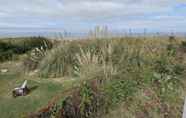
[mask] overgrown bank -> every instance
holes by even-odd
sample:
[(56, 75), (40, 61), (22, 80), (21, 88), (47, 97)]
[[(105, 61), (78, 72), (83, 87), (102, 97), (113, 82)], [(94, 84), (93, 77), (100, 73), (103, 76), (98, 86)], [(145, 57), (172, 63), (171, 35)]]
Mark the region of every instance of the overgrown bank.
[[(62, 93), (63, 97), (59, 98), (45, 109), (30, 115), (30, 117), (59, 118), (83, 118), (112, 117), (118, 118), (118, 111), (126, 112), (120, 117), (134, 117), (138, 118), (149, 117), (158, 117), (162, 118), (166, 117), (171, 118), (177, 118), (181, 117), (184, 94), (185, 62), (185, 49), (184, 42), (177, 40), (171, 41), (164, 39), (155, 40), (133, 39), (122, 39), (98, 40), (91, 40), (79, 41), (63, 42), (57, 47), (48, 52), (47, 53), (38, 64), (38, 76), (46, 78), (55, 78), (57, 77), (74, 78), (80, 83), (70, 89), (68, 93)], [(112, 110), (116, 111), (116, 115), (106, 115), (108, 114), (112, 114)]]

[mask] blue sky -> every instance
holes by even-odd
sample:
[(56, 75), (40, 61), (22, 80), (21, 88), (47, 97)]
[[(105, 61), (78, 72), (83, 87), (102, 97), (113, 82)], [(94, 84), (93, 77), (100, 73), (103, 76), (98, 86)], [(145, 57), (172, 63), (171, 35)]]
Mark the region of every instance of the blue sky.
[(182, 32), (186, 32), (186, 0), (0, 0), (0, 29), (9, 30), (13, 29), (25, 31), (26, 29), (29, 30), (34, 31), (37, 29), (48, 30), (52, 30), (57, 31), (63, 29), (74, 32), (86, 31), (87, 30), (92, 29), (97, 25), (107, 25), (110, 29), (117, 30), (126, 30), (130, 28), (134, 29), (137, 31), (143, 31), (144, 27), (150, 31), (163, 31), (167, 32), (172, 31)]

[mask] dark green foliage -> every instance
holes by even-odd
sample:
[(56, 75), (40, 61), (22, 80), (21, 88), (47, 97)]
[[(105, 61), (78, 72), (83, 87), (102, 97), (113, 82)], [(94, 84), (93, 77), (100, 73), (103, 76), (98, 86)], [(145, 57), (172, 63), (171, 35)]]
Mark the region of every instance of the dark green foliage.
[(175, 74), (176, 75), (182, 75), (184, 73), (185, 69), (184, 65), (178, 64), (174, 66), (173, 71)]
[(31, 37), (29, 38), (22, 38), (18, 39), (20, 38), (10, 39), (1, 39), (0, 42), (0, 61), (6, 61), (12, 59), (14, 55), (18, 55), (23, 54), (35, 48), (38, 48), (43, 47), (43, 49), (51, 49), (53, 45), (49, 40), (43, 37)]
[(182, 41), (181, 46), (180, 44), (181, 51), (186, 52), (186, 41)]
[(119, 80), (115, 79), (117, 80), (112, 80), (106, 87), (105, 89), (106, 93), (106, 98), (109, 100), (107, 100), (111, 105), (115, 105), (119, 103), (121, 102), (119, 101), (123, 101), (125, 100), (129, 97), (132, 96), (137, 89), (137, 83), (135, 81), (131, 80), (123, 79), (124, 80)]
[(159, 73), (163, 74), (170, 73), (170, 68), (167, 66), (169, 66), (165, 59), (162, 58), (161, 60), (157, 60), (155, 63), (155, 71), (157, 71)]
[(154, 66), (154, 70), (158, 73), (162, 75), (174, 75), (174, 76), (183, 74), (184, 70), (185, 69), (183, 65), (179, 64), (176, 63), (176, 64), (169, 62), (169, 61), (166, 57), (162, 57), (162, 58), (156, 61)]
[(186, 47), (186, 41), (182, 41), (181, 45), (182, 47)]
[(177, 46), (173, 44), (169, 44), (167, 47), (168, 53), (168, 55), (173, 56), (177, 55), (176, 54), (177, 48)]
[(62, 110), (61, 117), (64, 118), (80, 118), (81, 114), (80, 116), (80, 112), (79, 114), (75, 107), (73, 103), (73, 98), (71, 97), (67, 97), (62, 103)]
[(9, 51), (4, 51), (0, 52), (0, 62), (8, 60), (11, 60), (12, 59), (14, 54), (12, 50), (7, 50)]
[(137, 88), (136, 84), (134, 81), (130, 80), (119, 80), (115, 79), (110, 82), (103, 88), (99, 90), (99, 88), (98, 84), (94, 86), (88, 81), (83, 83), (80, 88), (76, 88), (76, 90), (69, 96), (64, 99), (61, 106), (57, 105), (55, 105), (51, 108), (50, 113), (51, 116), (55, 116), (55, 118), (95, 118), (100, 116), (107, 112), (112, 106), (116, 105), (122, 101), (126, 100), (132, 96), (136, 92)]
[(176, 37), (172, 35), (173, 36), (169, 36), (169, 41), (173, 41), (176, 40)]
[(173, 63), (171, 62), (169, 58), (165, 55), (155, 62), (155, 64), (154, 73), (152, 79), (152, 84), (154, 87), (155, 91), (162, 101), (166, 101), (166, 102), (170, 101), (174, 101), (174, 97), (180, 94), (178, 91), (178, 89), (182, 88), (183, 86), (181, 81), (183, 80), (182, 77), (183, 73), (185, 69), (181, 64)]
[(94, 94), (90, 86), (86, 83), (84, 83), (84, 85), (82, 87), (80, 91), (81, 100), (80, 107), (80, 111), (82, 115), (83, 118), (88, 118), (93, 114), (94, 110), (94, 104), (92, 104), (94, 100)]
[(4, 61), (9, 60), (13, 58), (13, 55), (16, 50), (16, 46), (11, 45), (13, 44), (2, 42), (0, 42), (0, 61)]

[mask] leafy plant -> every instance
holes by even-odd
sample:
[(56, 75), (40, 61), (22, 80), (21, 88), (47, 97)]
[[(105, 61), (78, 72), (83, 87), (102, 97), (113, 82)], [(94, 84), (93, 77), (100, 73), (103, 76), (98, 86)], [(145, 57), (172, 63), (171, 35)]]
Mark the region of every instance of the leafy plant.
[(83, 118), (88, 118), (93, 114), (93, 110), (94, 106), (93, 108), (94, 105), (92, 104), (94, 100), (94, 94), (92, 90), (89, 85), (85, 82), (80, 91), (81, 100), (80, 107), (80, 111), (82, 115)]
[(123, 101), (132, 96), (136, 90), (137, 86), (136, 82), (132, 80), (126, 80), (128, 79), (124, 80), (126, 79), (122, 80), (119, 80), (115, 79), (117, 80), (112, 80), (105, 89), (106, 90), (106, 94), (109, 99), (108, 102), (109, 100), (110, 104), (114, 105), (120, 103), (118, 102)]

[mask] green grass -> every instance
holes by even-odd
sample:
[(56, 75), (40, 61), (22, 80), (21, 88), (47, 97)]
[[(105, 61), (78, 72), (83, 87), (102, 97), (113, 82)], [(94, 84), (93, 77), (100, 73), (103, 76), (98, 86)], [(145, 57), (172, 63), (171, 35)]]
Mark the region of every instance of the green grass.
[[(17, 72), (9, 71), (11, 72), (5, 73), (0, 73), (0, 113), (2, 118), (19, 118), (24, 117), (32, 112), (39, 110), (47, 105), (55, 96), (63, 94), (61, 93), (79, 84), (81, 82), (76, 82), (76, 79), (62, 79), (58, 78), (54, 79), (50, 79), (40, 78), (36, 76), (32, 76), (21, 74)], [(22, 97), (13, 98), (11, 93), (13, 89), (13, 88), (17, 87), (21, 85), (26, 78), (28, 81), (28, 87), (33, 88), (31, 87), (36, 87), (29, 95)], [(9, 65), (8, 69), (13, 68), (15, 68), (11, 70), (17, 69), (13, 65)], [(4, 64), (2, 68), (5, 68)]]
[(28, 113), (36, 111), (34, 110), (39, 110), (40, 108), (45, 106), (54, 96), (58, 94), (63, 90), (63, 86), (62, 84), (49, 81), (42, 80), (40, 81), (31, 80), (28, 81), (28, 85), (32, 87), (35, 86), (39, 87), (34, 90), (28, 95), (24, 97), (13, 98), (11, 92), (11, 90), (15, 87), (20, 86), (20, 84), (27, 78), (20, 78), (14, 74), (14, 75), (9, 74), (7, 75), (0, 75), (0, 113), (2, 118), (20, 118), (22, 115)]

